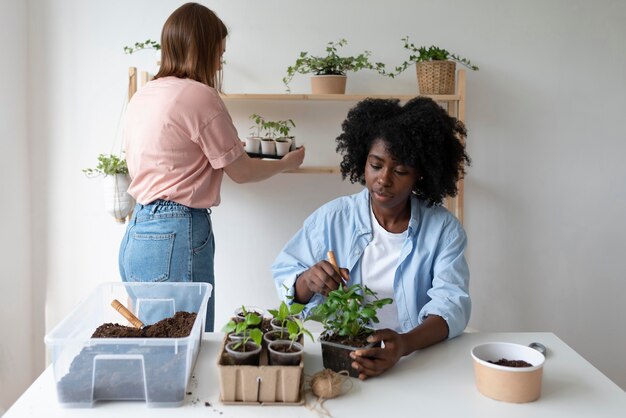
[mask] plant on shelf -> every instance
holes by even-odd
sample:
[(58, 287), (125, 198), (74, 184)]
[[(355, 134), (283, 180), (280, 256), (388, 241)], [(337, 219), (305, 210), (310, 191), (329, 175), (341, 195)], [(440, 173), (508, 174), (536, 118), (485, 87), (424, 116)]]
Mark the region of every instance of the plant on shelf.
[(104, 176), (105, 210), (115, 218), (118, 222), (123, 223), (132, 212), (135, 202), (133, 198), (127, 192), (130, 182), (130, 178), (126, 161), (124, 158), (113, 154), (99, 154), (98, 159), (98, 165), (94, 168), (87, 168), (82, 170), (85, 175), (90, 178)]
[[(384, 64), (379, 62), (371, 63), (369, 59), (371, 52), (367, 50), (356, 56), (349, 56), (343, 57), (338, 54), (337, 49), (348, 44), (344, 38), (336, 42), (328, 42), (325, 56), (315, 56), (311, 55), (306, 51), (301, 51), (294, 64), (287, 68), (287, 74), (283, 79), (287, 93), (291, 91), (289, 85), (295, 74), (312, 74), (316, 76), (343, 76), (343, 89), (345, 92), (345, 79), (346, 73), (350, 71), (355, 72), (366, 69), (374, 70), (385, 75)], [(317, 93), (314, 88), (313, 94)]]
[(412, 43), (408, 42), (410, 37), (406, 36), (401, 39), (404, 43), (403, 47), (411, 52), (407, 61), (403, 62), (400, 66), (396, 67), (394, 75), (388, 74), (391, 76), (397, 75), (407, 69), (411, 65), (418, 62), (441, 61), (452, 61), (461, 64), (469, 69), (476, 71), (479, 70), (479, 66), (474, 65), (468, 60), (446, 50), (432, 45), (428, 48), (424, 46), (417, 47)]
[(156, 41), (149, 39), (145, 40), (147, 41), (141, 42), (135, 42), (134, 47), (124, 46), (124, 52), (127, 54), (132, 54), (141, 50), (149, 49), (153, 49), (158, 51), (161, 49), (161, 45)]
[(432, 45), (428, 47), (423, 46), (417, 47), (409, 41), (409, 37), (405, 36), (402, 40), (403, 46), (410, 54), (408, 59), (395, 68), (395, 72), (386, 74), (392, 78), (398, 75), (407, 69), (410, 65), (415, 64), (421, 94), (453, 94), (455, 85), (455, 64), (458, 63), (466, 67), (471, 70), (478, 71), (479, 67), (473, 64), (469, 60), (442, 48)]
[(377, 311), (386, 305), (393, 303), (391, 298), (378, 299), (375, 292), (363, 285), (355, 284), (349, 287), (341, 287), (329, 293), (325, 301), (313, 309), (310, 319), (321, 323), (324, 330), (320, 337), (324, 367), (335, 371), (348, 370), (351, 376), (357, 377), (358, 373), (352, 369), (349, 353), (359, 347), (368, 347), (367, 337), (375, 331), (371, 327), (373, 323), (378, 323)]

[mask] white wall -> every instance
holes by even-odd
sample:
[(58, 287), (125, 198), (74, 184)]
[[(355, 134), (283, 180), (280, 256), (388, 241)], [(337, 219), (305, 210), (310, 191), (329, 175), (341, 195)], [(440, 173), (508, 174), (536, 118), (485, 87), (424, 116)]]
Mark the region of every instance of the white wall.
[[(31, 227), (30, 223), (29, 166), (27, 132), (27, 83), (28, 77), (27, 54), (27, 8), (25, 3), (0, 0), (0, 39), (12, 41), (4, 42), (0, 70), (0, 154), (2, 158), (2, 175), (0, 179), (0, 189), (2, 193), (2, 204), (0, 208), (1, 229), (0, 252), (0, 292), (3, 296), (0, 307), (0, 416), (35, 378), (33, 358), (34, 348), (31, 332), (31, 324), (39, 318), (33, 314), (31, 293), (32, 289), (30, 258)], [(36, 342), (41, 347), (41, 340)]]
[[(471, 326), (484, 331), (553, 331), (622, 387), (626, 389), (626, 366), (621, 357), (626, 345), (621, 304), (626, 288), (621, 260), (626, 223), (621, 220), (626, 208), (626, 169), (621, 160), (626, 148), (621, 122), (626, 105), (619, 93), (626, 91), (626, 55), (624, 51), (626, 3), (607, 0), (592, 2), (567, 0), (503, 2), (497, 0), (364, 2), (355, 0), (303, 2), (238, 0), (202, 2), (219, 13), (231, 30), (226, 56), (225, 91), (282, 93), (282, 76), (301, 50), (319, 53), (327, 42), (344, 37), (350, 40), (346, 52), (374, 51), (374, 59), (397, 65), (406, 56), (399, 39), (408, 34), (416, 44), (436, 44), (473, 60), (482, 70), (468, 73), (467, 125), (469, 130), (468, 147), (474, 163), (466, 178), (466, 226), (470, 243), (468, 258), (472, 272), (471, 289), (474, 305)], [(93, 164), (98, 153), (116, 150), (116, 131), (126, 87), (127, 66), (136, 65), (154, 71), (154, 54), (123, 55), (122, 47), (147, 38), (158, 39), (163, 21), (180, 2), (30, 0), (29, 54), (31, 59), (29, 132), (34, 222), (21, 224), (36, 230), (30, 255), (27, 240), (15, 251), (30, 261), (37, 282), (32, 300), (46, 308), (46, 330), (57, 324), (97, 283), (117, 279), (117, 248), (124, 229), (103, 213), (100, 181), (85, 179), (79, 170)], [(217, 325), (224, 323), (234, 307), (242, 302), (271, 308), (277, 301), (268, 269), (278, 250), (313, 209), (331, 198), (360, 189), (334, 175), (282, 175), (263, 183), (240, 186), (226, 180), (222, 188), (223, 204), (215, 209), (213, 217), (217, 243)], [(295, 119), (297, 140), (307, 146), (307, 165), (337, 163), (334, 141), (350, 103), (237, 102), (228, 104), (242, 136), (247, 133), (249, 113)], [(409, 71), (394, 81), (365, 71), (349, 75), (348, 93), (405, 93), (417, 90), (414, 75)], [(2, 140), (7, 153), (24, 155), (24, 142)], [(308, 92), (308, 78), (298, 75), (292, 84), (293, 92)], [(33, 318), (35, 351), (41, 353), (43, 333)], [(23, 6), (2, 6), (15, 14), (23, 13)], [(0, 108), (15, 111), (3, 94)], [(20, 85), (11, 84), (12, 94), (19, 97)], [(21, 295), (28, 295), (27, 285), (17, 287)], [(26, 158), (12, 162), (22, 170)], [(338, 15), (330, 16), (325, 6), (331, 6)]]

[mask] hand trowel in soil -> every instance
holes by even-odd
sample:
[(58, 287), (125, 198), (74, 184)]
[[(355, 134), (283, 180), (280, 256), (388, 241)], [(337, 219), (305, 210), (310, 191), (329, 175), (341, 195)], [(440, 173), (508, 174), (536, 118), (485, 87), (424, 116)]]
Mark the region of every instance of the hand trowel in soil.
[(142, 321), (138, 318), (129, 310), (121, 303), (116, 299), (111, 302), (111, 306), (115, 309), (131, 323), (135, 328), (140, 329), (144, 329), (144, 325)]

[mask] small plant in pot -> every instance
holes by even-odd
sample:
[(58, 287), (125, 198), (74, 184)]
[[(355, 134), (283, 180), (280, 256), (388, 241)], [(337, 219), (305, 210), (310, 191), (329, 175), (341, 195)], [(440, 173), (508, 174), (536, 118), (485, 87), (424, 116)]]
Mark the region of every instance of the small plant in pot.
[(90, 178), (104, 176), (105, 210), (113, 216), (119, 223), (124, 223), (127, 217), (131, 214), (135, 204), (133, 197), (128, 194), (127, 191), (131, 181), (128, 170), (126, 160), (122, 157), (112, 154), (99, 154), (98, 159), (98, 165), (94, 168), (88, 168), (82, 170), (85, 175)]
[(292, 147), (292, 142), (295, 143), (294, 138), (289, 136), (291, 128), (296, 126), (292, 119), (287, 120), (271, 121), (266, 122), (267, 128), (270, 133), (269, 135), (273, 137), (276, 143), (276, 155), (283, 156), (287, 154)]
[(228, 334), (241, 335), (241, 340), (228, 342), (225, 346), (225, 350), (227, 354), (231, 364), (240, 365), (258, 365), (260, 356), (263, 333), (259, 327), (262, 321), (261, 317), (251, 312), (246, 314), (243, 321), (236, 321), (232, 319), (221, 329)]
[(420, 94), (454, 94), (455, 84), (456, 62), (472, 70), (476, 71), (480, 68), (473, 64), (467, 59), (443, 49), (433, 45), (429, 47), (422, 46), (418, 47), (408, 41), (410, 37), (406, 36), (402, 39), (404, 48), (408, 50), (410, 54), (408, 60), (404, 62), (395, 68), (395, 73), (387, 74), (391, 77), (395, 77), (407, 69), (411, 65), (415, 63), (419, 87)]
[[(355, 72), (365, 69), (371, 69), (385, 75), (383, 62), (372, 63), (368, 60), (372, 52), (366, 51), (356, 56), (351, 56), (343, 57), (338, 54), (337, 49), (346, 45), (347, 41), (343, 38), (336, 42), (328, 42), (325, 56), (312, 56), (306, 51), (301, 51), (299, 56), (293, 65), (287, 68), (287, 75), (282, 79), (288, 93), (291, 91), (289, 85), (295, 74), (312, 74), (311, 82), (313, 94), (345, 94), (346, 74), (350, 71)], [(323, 84), (318, 86), (318, 83)]]
[(319, 339), (322, 345), (322, 354), (324, 367), (339, 372), (346, 369), (352, 377), (358, 377), (358, 372), (351, 368), (352, 360), (349, 355), (351, 351), (361, 348), (368, 348), (374, 345), (367, 342), (367, 337), (375, 331), (371, 327), (372, 323), (378, 323), (377, 311), (385, 305), (393, 303), (391, 298), (378, 299), (373, 291), (366, 286), (358, 284), (345, 288), (341, 287), (329, 293), (325, 301), (314, 309), (310, 318), (321, 323), (324, 329)]
[(285, 320), (287, 331), (289, 336), (289, 340), (284, 340), (280, 339), (272, 341), (268, 344), (269, 358), (270, 365), (299, 365), (302, 359), (302, 355), (304, 350), (302, 337), (306, 334), (313, 340), (312, 334), (304, 327), (304, 320), (297, 317), (291, 317)]

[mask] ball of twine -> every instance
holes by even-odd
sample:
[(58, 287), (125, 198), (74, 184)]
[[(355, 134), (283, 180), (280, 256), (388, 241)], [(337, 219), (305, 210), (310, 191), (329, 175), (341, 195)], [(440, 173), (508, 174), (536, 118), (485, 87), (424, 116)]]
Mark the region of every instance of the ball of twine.
[(347, 371), (342, 371), (337, 373), (329, 369), (324, 369), (324, 370), (313, 375), (310, 382), (311, 389), (314, 395), (315, 395), (319, 398), (328, 399), (334, 398), (346, 392), (349, 388), (348, 387), (345, 391), (343, 387), (346, 381), (350, 382)]

